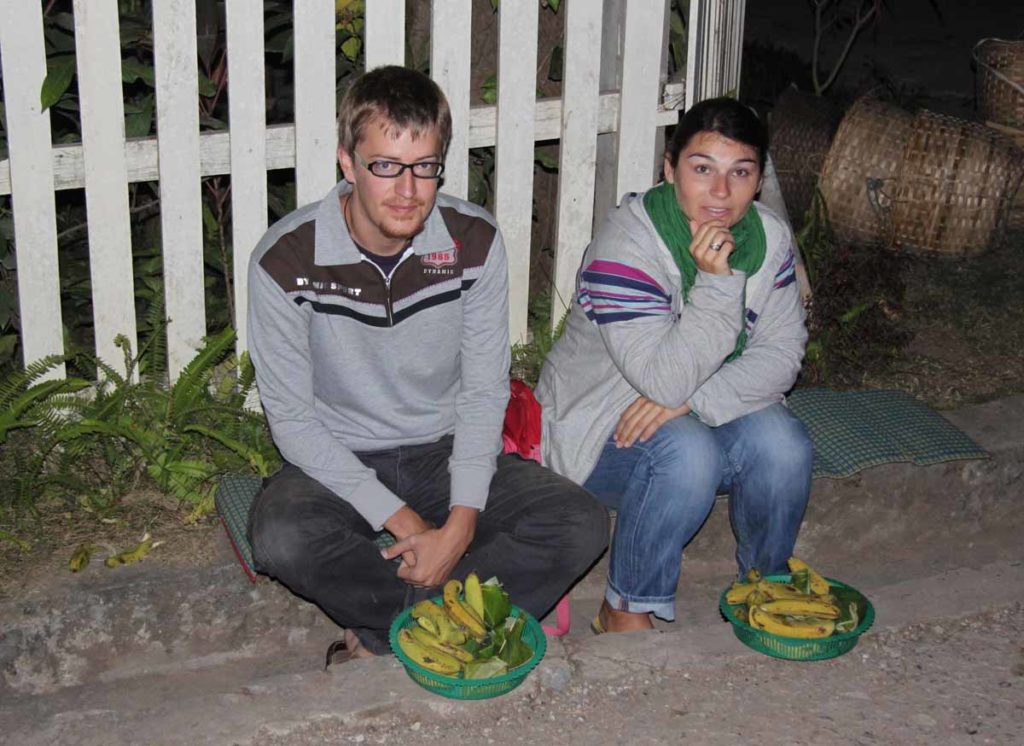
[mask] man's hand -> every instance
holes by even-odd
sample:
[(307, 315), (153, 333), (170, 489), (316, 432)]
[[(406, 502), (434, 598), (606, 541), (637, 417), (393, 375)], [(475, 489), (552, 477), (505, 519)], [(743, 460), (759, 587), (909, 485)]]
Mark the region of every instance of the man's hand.
[(409, 584), (420, 587), (440, 586), (447, 580), (474, 537), (478, 510), (462, 506), (456, 506), (451, 509), (447, 522), (440, 528), (431, 528), (402, 537), (393, 545), (381, 551), (384, 559), (392, 559), (401, 555), (402, 559), (397, 575)]
[(618, 448), (630, 448), (636, 441), (646, 442), (657, 430), (664, 423), (674, 418), (688, 414), (691, 410), (689, 406), (685, 404), (678, 408), (672, 409), (663, 406), (644, 397), (640, 396), (626, 408), (620, 417), (615, 430), (615, 440)]
[[(401, 508), (393, 514), (389, 518), (383, 525), (397, 540), (401, 541), (415, 535), (423, 533), (434, 528), (432, 524), (428, 523), (415, 511), (406, 505)], [(402, 553), (403, 565), (415, 566), (416, 562), (416, 554), (410, 551)], [(398, 554), (387, 557), (391, 559)]]

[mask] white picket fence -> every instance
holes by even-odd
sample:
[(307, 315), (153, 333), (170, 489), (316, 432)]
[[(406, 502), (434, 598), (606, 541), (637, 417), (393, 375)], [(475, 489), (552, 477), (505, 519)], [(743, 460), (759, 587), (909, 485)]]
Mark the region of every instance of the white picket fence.
[[(112, 343), (117, 334), (137, 341), (127, 184), (142, 181), (159, 182), (170, 374), (174, 377), (193, 356), (206, 332), (203, 278), (201, 177), (227, 173), (231, 176), (236, 324), (240, 350), (245, 350), (246, 266), (251, 250), (266, 228), (268, 169), (295, 168), (298, 204), (316, 201), (335, 183), (335, 0), (294, 0), (295, 124), (266, 126), (263, 57), (263, 18), (252, 0), (225, 0), (229, 74), (229, 132), (200, 133), (197, 106), (196, 0), (153, 0), (158, 138), (125, 140), (116, 0), (73, 0), (82, 143), (53, 146), (48, 113), (40, 111), (40, 89), (46, 73), (41, 3), (33, 0), (0, 0), (0, 42), (10, 156), (0, 163), (0, 195), (12, 194), (24, 362), (63, 351), (54, 192), (85, 187), (97, 356), (117, 366), (122, 358)], [(431, 71), (449, 98), (455, 122), (444, 191), (463, 197), (468, 190), (469, 148), (496, 146), (495, 211), (509, 249), (512, 339), (526, 338), (534, 145), (539, 140), (560, 140), (554, 303), (571, 298), (574, 275), (593, 228), (597, 182), (610, 180), (615, 202), (624, 192), (648, 188), (658, 166), (658, 129), (676, 122), (677, 112), (662, 105), (668, 0), (562, 0), (565, 21), (563, 93), (561, 99), (535, 99), (539, 0), (504, 0), (499, 7), (498, 97), (496, 106), (470, 106), (471, 0), (432, 0)], [(690, 0), (690, 100), (737, 89), (744, 0)], [(366, 67), (404, 62), (406, 0), (366, 0), (365, 41)], [(611, 22), (620, 24), (618, 89), (600, 90), (602, 37)], [(610, 133), (615, 137), (617, 155), (611, 175), (596, 167), (598, 137)]]

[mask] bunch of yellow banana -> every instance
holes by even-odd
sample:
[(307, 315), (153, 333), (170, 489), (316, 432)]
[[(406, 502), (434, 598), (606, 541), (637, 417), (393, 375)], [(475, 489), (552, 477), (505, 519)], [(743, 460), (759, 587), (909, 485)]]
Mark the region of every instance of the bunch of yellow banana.
[(804, 562), (793, 556), (787, 561), (792, 574), (806, 573), (806, 592), (791, 583), (775, 583), (764, 580), (756, 569), (750, 571), (745, 582), (735, 582), (726, 593), (726, 602), (735, 605), (745, 605), (745, 612), (737, 615), (753, 627), (774, 634), (786, 637), (807, 639), (828, 637), (836, 631), (836, 620), (840, 618), (841, 612), (828, 582)]
[(420, 601), (412, 607), (411, 615), (416, 622), (416, 626), (401, 630), (398, 635), (398, 642), (403, 652), (411, 659), (428, 670), (447, 675), (458, 675), (466, 664), (476, 659), (467, 643), (471, 641), (480, 642), (489, 634), (483, 620), (484, 610), (480, 580), (475, 573), (470, 573), (466, 579), (464, 599), (459, 597), (463, 594), (463, 583), (452, 578), (443, 586), (442, 605), (430, 600)]

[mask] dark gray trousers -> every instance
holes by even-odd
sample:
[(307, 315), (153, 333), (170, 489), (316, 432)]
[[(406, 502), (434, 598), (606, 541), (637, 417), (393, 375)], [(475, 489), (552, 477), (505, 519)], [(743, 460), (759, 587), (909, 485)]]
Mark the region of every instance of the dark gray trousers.
[[(268, 480), (254, 502), (248, 525), (256, 570), (275, 578), (298, 595), (318, 605), (340, 626), (352, 629), (371, 653), (389, 653), (387, 632), (393, 618), (416, 600), (438, 594), (440, 589), (415, 589), (396, 576), (398, 562), (382, 559), (373, 529), (348, 503), (290, 463)], [(474, 541), (451, 575), (460, 580), (473, 570), (484, 580), (497, 575), (515, 604), (540, 619), (549, 612), (569, 587), (585, 573), (608, 546), (609, 522), (606, 509), (581, 487), (534, 462), (512, 455), (501, 455), (491, 483), (486, 509), (479, 514)], [(433, 443), (356, 454), (364, 464), (375, 471), (380, 481), (426, 520), (438, 526), (446, 521), (449, 509), (451, 435)]]

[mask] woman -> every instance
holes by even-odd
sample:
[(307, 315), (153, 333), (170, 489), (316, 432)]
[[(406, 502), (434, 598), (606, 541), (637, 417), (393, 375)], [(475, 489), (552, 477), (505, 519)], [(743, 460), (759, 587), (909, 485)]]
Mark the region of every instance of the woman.
[(753, 200), (760, 189), (767, 147), (767, 131), (749, 108), (722, 97), (697, 104), (679, 121), (664, 159), (665, 182), (641, 194), (629, 194), (611, 214), (585, 253), (566, 329), (545, 362), (536, 392), (543, 406), (543, 453), (546, 464), (583, 485), (617, 513), (605, 599), (593, 624), (595, 632), (651, 629), (651, 615), (672, 621), (682, 551), (708, 517), (717, 491), (727, 491), (740, 575), (753, 566), (766, 573), (786, 570), (810, 492), (812, 448), (803, 425), (784, 408), (784, 394), (796, 380), (807, 336), (797, 283), (791, 233), (783, 219)]

